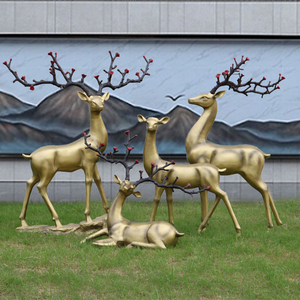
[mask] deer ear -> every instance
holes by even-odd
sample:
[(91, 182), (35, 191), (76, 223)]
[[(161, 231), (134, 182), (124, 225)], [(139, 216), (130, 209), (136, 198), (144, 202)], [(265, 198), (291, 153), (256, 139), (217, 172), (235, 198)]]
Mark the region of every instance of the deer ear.
[(81, 100), (89, 102), (89, 98), (86, 93), (82, 92), (78, 92), (78, 96), (79, 96)]
[(120, 179), (117, 175), (114, 175), (114, 180), (117, 184), (121, 185), (122, 181)]
[(216, 97), (214, 98), (219, 98), (223, 97), (226, 91), (221, 91), (219, 92), (214, 95)]
[(134, 191), (133, 194), (135, 197), (139, 198), (143, 197), (142, 196), (141, 192), (137, 191)]
[(146, 123), (147, 122), (146, 118), (139, 114), (137, 117), (138, 121), (141, 123)]
[(105, 93), (102, 97), (102, 98), (104, 101), (108, 100), (110, 96), (109, 92)]
[(165, 124), (169, 122), (170, 118), (168, 117), (163, 117), (163, 118), (159, 120), (159, 124)]

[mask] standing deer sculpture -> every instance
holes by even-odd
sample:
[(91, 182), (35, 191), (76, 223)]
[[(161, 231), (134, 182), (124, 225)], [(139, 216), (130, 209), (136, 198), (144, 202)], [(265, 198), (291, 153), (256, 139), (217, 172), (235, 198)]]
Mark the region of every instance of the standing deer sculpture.
[[(153, 177), (157, 182), (162, 183), (164, 179), (166, 183), (171, 183), (178, 177), (176, 184), (179, 186), (184, 187), (188, 185), (191, 188), (199, 188), (202, 194), (208, 190), (203, 190), (203, 187), (210, 186), (209, 191), (216, 195), (215, 201), (209, 213), (202, 216), (202, 222), (198, 231), (202, 231), (206, 226), (209, 218), (222, 198), (228, 210), (234, 224), (237, 233), (240, 233), (241, 228), (236, 218), (228, 199), (227, 193), (222, 190), (219, 185), (220, 175), (226, 171), (226, 169), (220, 169), (213, 165), (205, 163), (198, 163), (193, 165), (185, 164), (178, 164), (170, 166), (168, 171), (163, 172), (167, 179), (166, 181), (160, 172)], [(147, 130), (143, 154), (144, 164), (144, 168), (149, 176), (152, 172), (151, 165), (156, 165), (160, 168), (169, 162), (161, 159), (157, 151), (156, 142), (156, 133), (159, 125), (167, 123), (170, 119), (169, 117), (164, 117), (160, 120), (154, 117), (150, 117), (147, 119), (141, 115), (138, 115), (138, 121), (147, 125)], [(155, 193), (150, 221), (154, 221), (156, 213), (163, 191), (166, 190), (166, 196), (170, 223), (174, 224), (173, 217), (173, 190), (167, 187), (157, 185), (155, 188)], [(204, 211), (202, 208), (202, 214)]]
[[(174, 184), (180, 179), (176, 178), (173, 183), (168, 184), (167, 175), (161, 183), (157, 182), (154, 178), (163, 172), (168, 172), (168, 168), (175, 163), (173, 162), (167, 163), (160, 167), (151, 164), (151, 173), (149, 177), (143, 178), (142, 175), (143, 171), (140, 171), (140, 179), (134, 183), (130, 182), (130, 170), (139, 163), (136, 159), (133, 164), (129, 165), (127, 161), (129, 155), (133, 147), (129, 147), (129, 143), (137, 136), (130, 137), (129, 131), (126, 131), (127, 137), (127, 143), (123, 145), (126, 147), (126, 153), (123, 160), (114, 159), (114, 154), (118, 151), (116, 147), (112, 148), (115, 150), (109, 155), (101, 153), (101, 146), (97, 148), (92, 147), (86, 139), (90, 137), (85, 135), (85, 143), (87, 148), (97, 152), (102, 159), (114, 164), (122, 164), (127, 172), (123, 182), (117, 175), (114, 175), (114, 181), (120, 185), (119, 190), (109, 210), (107, 218), (107, 227), (85, 238), (82, 242), (104, 235), (108, 235), (108, 238), (93, 242), (94, 245), (103, 246), (119, 246), (124, 245), (129, 248), (135, 246), (151, 248), (160, 248), (164, 249), (171, 245), (175, 246), (178, 240), (185, 233), (180, 233), (172, 224), (163, 221), (159, 221), (139, 223), (130, 221), (122, 216), (122, 211), (123, 205), (127, 197), (131, 195), (138, 197), (142, 196), (140, 192), (134, 190), (138, 185), (145, 182), (151, 182), (160, 187), (173, 190), (174, 188), (181, 189), (182, 191), (191, 195), (198, 193), (200, 191), (192, 192), (185, 190), (190, 186), (182, 187)], [(201, 191), (209, 189), (209, 187), (205, 187)]]
[[(46, 146), (38, 149), (29, 155), (22, 156), (31, 160), (31, 167), (33, 174), (32, 178), (27, 181), (27, 185), (26, 192), (21, 213), (19, 217), (22, 227), (28, 227), (25, 217), (30, 195), (34, 185), (39, 182), (37, 187), (49, 210), (57, 228), (61, 228), (62, 225), (54, 208), (47, 194), (47, 187), (58, 170), (59, 171), (72, 172), (82, 168), (85, 174), (86, 194), (86, 199), (85, 214), (87, 222), (93, 222), (90, 213), (90, 200), (92, 181), (94, 180), (100, 193), (103, 203), (104, 209), (108, 212), (109, 208), (96, 164), (99, 158), (94, 155), (93, 151), (86, 151), (83, 138), (66, 145), (58, 146)], [(116, 69), (121, 75), (121, 79), (118, 85), (112, 85), (112, 77), (117, 66), (118, 65), (114, 65), (116, 58), (120, 56), (118, 52), (114, 55), (109, 51), (111, 62), (108, 70), (103, 70), (107, 75), (107, 82), (99, 81), (99, 75), (94, 76), (98, 83), (99, 87), (95, 95), (91, 95), (90, 91), (84, 80), (86, 75), (82, 73), (80, 81), (73, 81), (74, 69), (69, 72), (65, 72), (62, 68), (57, 59), (57, 53), (48, 52), (48, 54), (51, 58), (50, 74), (52, 75), (52, 80), (33, 80), (33, 82), (27, 82), (25, 76), (19, 77), (16, 71), (12, 70), (11, 65), (12, 59), (8, 62), (3, 63), (14, 76), (15, 78), (14, 82), (18, 82), (26, 87), (30, 87), (30, 90), (34, 90), (37, 85), (50, 84), (63, 89), (73, 85), (81, 88), (84, 92), (79, 92), (78, 97), (89, 104), (90, 112), (90, 127), (89, 134), (93, 145), (97, 147), (101, 141), (103, 144), (103, 151), (108, 139), (108, 135), (100, 113), (104, 107), (104, 103), (109, 97), (109, 93), (102, 94), (103, 88), (109, 88), (113, 90), (123, 87), (131, 83), (140, 83), (148, 73), (149, 66), (153, 61), (152, 59), (148, 60), (144, 57), (146, 64), (145, 70), (141, 69), (142, 73), (136, 72), (137, 79), (124, 79), (129, 72), (128, 68), (123, 71)], [(60, 84), (57, 80), (57, 75), (61, 75), (65, 82)]]
[[(263, 169), (265, 160), (270, 157), (270, 154), (266, 154), (256, 147), (249, 145), (245, 145), (225, 146), (212, 143), (207, 140), (207, 136), (214, 122), (217, 112), (217, 99), (225, 95), (225, 91), (216, 92), (220, 87), (227, 86), (235, 92), (241, 93), (247, 96), (250, 93), (255, 93), (263, 96), (271, 93), (279, 88), (278, 84), (286, 78), (279, 74), (279, 78), (275, 83), (262, 84), (267, 79), (264, 77), (259, 81), (253, 81), (252, 78), (246, 82), (242, 82), (243, 76), (241, 67), (250, 59), (242, 57), (240, 62), (235, 61), (229, 71), (227, 70), (222, 73), (224, 80), (220, 80), (221, 74), (217, 74), (217, 84), (209, 93), (205, 93), (188, 100), (190, 104), (201, 106), (204, 110), (199, 119), (188, 133), (185, 144), (188, 161), (192, 164), (201, 163), (209, 163), (221, 168), (226, 168), (222, 175), (240, 174), (251, 186), (261, 193), (264, 201), (267, 218), (267, 226), (272, 229), (273, 225), (271, 217), (270, 208), (272, 209), (277, 225), (282, 225), (267, 184), (261, 180), (261, 173)], [(208, 206), (207, 192), (201, 193), (201, 201), (207, 212)], [(236, 83), (230, 80), (232, 75), (239, 75)]]

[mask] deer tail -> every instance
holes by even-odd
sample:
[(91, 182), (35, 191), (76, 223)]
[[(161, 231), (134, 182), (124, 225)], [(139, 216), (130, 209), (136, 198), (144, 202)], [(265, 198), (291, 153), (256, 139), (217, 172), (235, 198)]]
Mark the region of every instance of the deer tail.
[(176, 228), (175, 230), (176, 236), (179, 237), (184, 236), (184, 233), (180, 233)]
[(218, 169), (219, 174), (220, 173), (223, 173), (228, 169), (224, 168), (222, 169)]
[(263, 153), (265, 159), (268, 159), (271, 155), (272, 154), (267, 154)]
[(31, 153), (30, 155), (22, 154), (23, 157), (27, 159), (31, 159)]

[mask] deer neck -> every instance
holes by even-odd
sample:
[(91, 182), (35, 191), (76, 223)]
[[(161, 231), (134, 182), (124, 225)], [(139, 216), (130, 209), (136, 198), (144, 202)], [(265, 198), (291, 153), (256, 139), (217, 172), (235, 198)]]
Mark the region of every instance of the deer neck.
[(147, 132), (144, 147), (143, 157), (144, 163), (144, 167), (148, 175), (149, 174), (151, 173), (151, 163), (160, 164), (158, 163), (162, 160), (161, 159), (157, 151), (156, 142), (156, 131), (148, 131), (147, 129)]
[(123, 218), (122, 215), (122, 209), (124, 202), (127, 197), (124, 193), (119, 191), (114, 200), (109, 210), (108, 215), (107, 225), (109, 229), (113, 224), (120, 222)]
[(102, 118), (100, 112), (94, 113), (96, 112), (91, 112), (90, 117), (90, 128), (89, 135), (98, 143), (103, 143), (106, 145), (107, 145), (108, 135), (107, 136), (107, 131)]
[(215, 119), (217, 112), (217, 103), (215, 100), (212, 105), (210, 107), (204, 108), (204, 110), (198, 121), (197, 121), (191, 129), (186, 139), (186, 150), (188, 151), (191, 146), (201, 143), (205, 143), (207, 139), (207, 136), (215, 120)]

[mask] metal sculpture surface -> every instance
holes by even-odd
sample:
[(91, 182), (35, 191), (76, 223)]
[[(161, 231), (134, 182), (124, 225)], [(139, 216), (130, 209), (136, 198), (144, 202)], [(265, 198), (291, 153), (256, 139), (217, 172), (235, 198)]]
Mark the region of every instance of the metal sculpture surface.
[[(261, 173), (264, 166), (265, 159), (270, 157), (270, 154), (266, 154), (256, 147), (249, 145), (244, 145), (226, 146), (214, 144), (207, 140), (207, 136), (214, 122), (217, 112), (217, 103), (216, 99), (221, 98), (225, 93), (225, 91), (216, 92), (221, 86), (227, 86), (234, 91), (246, 95), (253, 93), (259, 94), (263, 97), (264, 95), (269, 94), (279, 88), (278, 83), (285, 79), (280, 73), (279, 78), (275, 83), (262, 84), (267, 79), (264, 77), (259, 81), (254, 81), (251, 79), (243, 83), (241, 79), (245, 76), (241, 72), (241, 68), (250, 58), (242, 58), (239, 63), (235, 60), (235, 65), (233, 64), (229, 71), (227, 70), (222, 73), (224, 80), (220, 80), (221, 74), (217, 74), (217, 84), (209, 93), (205, 93), (188, 100), (190, 104), (201, 106), (205, 110), (198, 120), (187, 135), (185, 146), (188, 160), (191, 164), (200, 163), (209, 163), (221, 168), (226, 168), (222, 175), (240, 174), (249, 184), (262, 194), (265, 206), (267, 218), (267, 223), (269, 228), (273, 227), (270, 210), (270, 205), (273, 212), (277, 225), (282, 225), (267, 184), (261, 180)], [(207, 211), (208, 205), (207, 192), (201, 194), (202, 207)], [(232, 75), (238, 75), (237, 84), (230, 80)]]
[[(96, 164), (99, 159), (89, 150), (85, 150), (84, 141), (81, 137), (80, 139), (70, 144), (59, 146), (47, 146), (39, 148), (30, 155), (22, 155), (26, 158), (31, 160), (31, 166), (33, 174), (32, 178), (27, 181), (27, 187), (20, 218), (22, 227), (28, 227), (25, 217), (30, 195), (34, 185), (38, 182), (38, 189), (51, 213), (53, 221), (58, 229), (63, 227), (54, 208), (47, 194), (47, 187), (57, 171), (72, 172), (79, 169), (83, 169), (85, 174), (86, 194), (86, 201), (85, 214), (87, 222), (92, 222), (90, 214), (90, 199), (92, 180), (94, 179), (101, 196), (104, 208), (108, 212), (109, 208)], [(148, 73), (149, 66), (153, 61), (152, 59), (148, 60), (144, 57), (146, 64), (145, 70), (141, 69), (142, 73), (136, 72), (137, 79), (125, 79), (130, 70), (126, 69), (123, 72), (119, 69), (116, 70), (121, 74), (120, 82), (116, 85), (112, 84), (112, 77), (117, 66), (115, 63), (116, 58), (120, 56), (118, 52), (114, 55), (109, 51), (111, 62), (108, 69), (103, 71), (107, 74), (107, 81), (99, 80), (99, 75), (94, 76), (99, 86), (96, 95), (91, 95), (90, 90), (84, 81), (86, 75), (82, 73), (80, 81), (73, 81), (74, 69), (69, 72), (65, 72), (62, 68), (57, 59), (57, 53), (48, 52), (48, 55), (52, 57), (50, 68), (50, 73), (52, 76), (52, 80), (33, 80), (33, 82), (28, 82), (25, 76), (20, 77), (11, 67), (12, 59), (8, 62), (3, 63), (14, 76), (15, 78), (14, 82), (18, 82), (26, 87), (30, 87), (30, 90), (34, 90), (36, 86), (44, 84), (50, 84), (58, 87), (62, 89), (72, 85), (80, 87), (85, 93), (79, 91), (78, 96), (89, 104), (90, 112), (90, 129), (89, 133), (92, 144), (96, 147), (102, 142), (104, 151), (106, 146), (108, 137), (106, 129), (101, 116), (105, 101), (109, 98), (109, 93), (102, 95), (103, 88), (109, 88), (113, 90), (123, 87), (131, 83), (140, 83)], [(58, 82), (58, 78), (63, 78), (65, 82)]]
[[(178, 177), (176, 184), (182, 187), (189, 185), (190, 188), (198, 188), (202, 191), (201, 193), (207, 192), (207, 190), (202, 190), (204, 186), (210, 186), (209, 191), (215, 194), (216, 196), (214, 203), (209, 213), (202, 216), (202, 222), (198, 230), (201, 231), (205, 228), (208, 220), (222, 198), (233, 221), (237, 233), (240, 233), (241, 228), (236, 218), (228, 199), (227, 193), (222, 190), (219, 185), (220, 175), (226, 171), (226, 169), (220, 169), (213, 165), (205, 163), (192, 164), (194, 165), (184, 164), (177, 164), (170, 166), (168, 170), (163, 171), (164, 176), (158, 173), (153, 177), (157, 182), (162, 183), (166, 175), (168, 179), (164, 182), (167, 184), (173, 182)], [(141, 115), (138, 115), (139, 122), (147, 124), (147, 131), (143, 155), (144, 163), (144, 167), (148, 175), (151, 175), (152, 171), (151, 165), (155, 165), (161, 167), (168, 163), (168, 162), (160, 158), (156, 146), (156, 132), (158, 128), (158, 125), (165, 124), (171, 119), (167, 117), (160, 119), (153, 117), (147, 119)], [(173, 217), (173, 209), (172, 205), (173, 199), (173, 190), (167, 187), (155, 186), (155, 193), (150, 221), (154, 221), (156, 213), (163, 191), (165, 190), (168, 207), (169, 217), (169, 222), (174, 224)], [(204, 211), (202, 208), (202, 214)]]
[[(132, 184), (130, 181), (130, 170), (138, 163), (137, 159), (133, 164), (129, 165), (127, 161), (129, 155), (133, 147), (129, 147), (129, 143), (137, 136), (130, 137), (128, 130), (126, 133), (128, 137), (125, 145), (126, 149), (126, 153), (123, 160), (114, 159), (114, 154), (118, 151), (116, 147), (112, 148), (115, 150), (109, 155), (104, 155), (101, 151), (101, 147), (95, 149), (87, 140), (88, 136), (85, 137), (85, 143), (89, 149), (96, 151), (101, 158), (111, 163), (117, 164), (119, 163), (123, 165), (126, 171), (125, 181), (123, 181), (116, 175), (114, 175), (114, 181), (120, 185), (119, 191), (112, 204), (108, 213), (107, 222), (107, 228), (101, 230), (85, 238), (82, 242), (104, 235), (110, 236), (108, 238), (93, 242), (94, 245), (103, 246), (119, 246), (124, 245), (128, 247), (137, 246), (151, 248), (164, 248), (171, 245), (175, 246), (178, 240), (185, 233), (180, 233), (172, 224), (162, 221), (138, 223), (125, 219), (122, 215), (123, 204), (128, 196), (133, 195), (136, 197), (142, 197), (141, 193), (134, 190), (138, 185), (145, 182), (151, 182), (162, 187), (171, 189), (178, 188), (191, 195), (199, 192), (191, 192), (184, 190), (190, 186), (184, 188), (175, 184), (178, 178), (171, 184), (167, 184), (167, 175), (161, 184), (153, 178), (165, 171), (168, 172), (168, 168), (175, 162), (168, 163), (159, 168), (155, 165), (151, 165), (151, 173), (149, 177), (145, 178), (142, 177), (142, 171), (140, 171), (140, 179)], [(202, 191), (209, 188), (205, 187)]]

